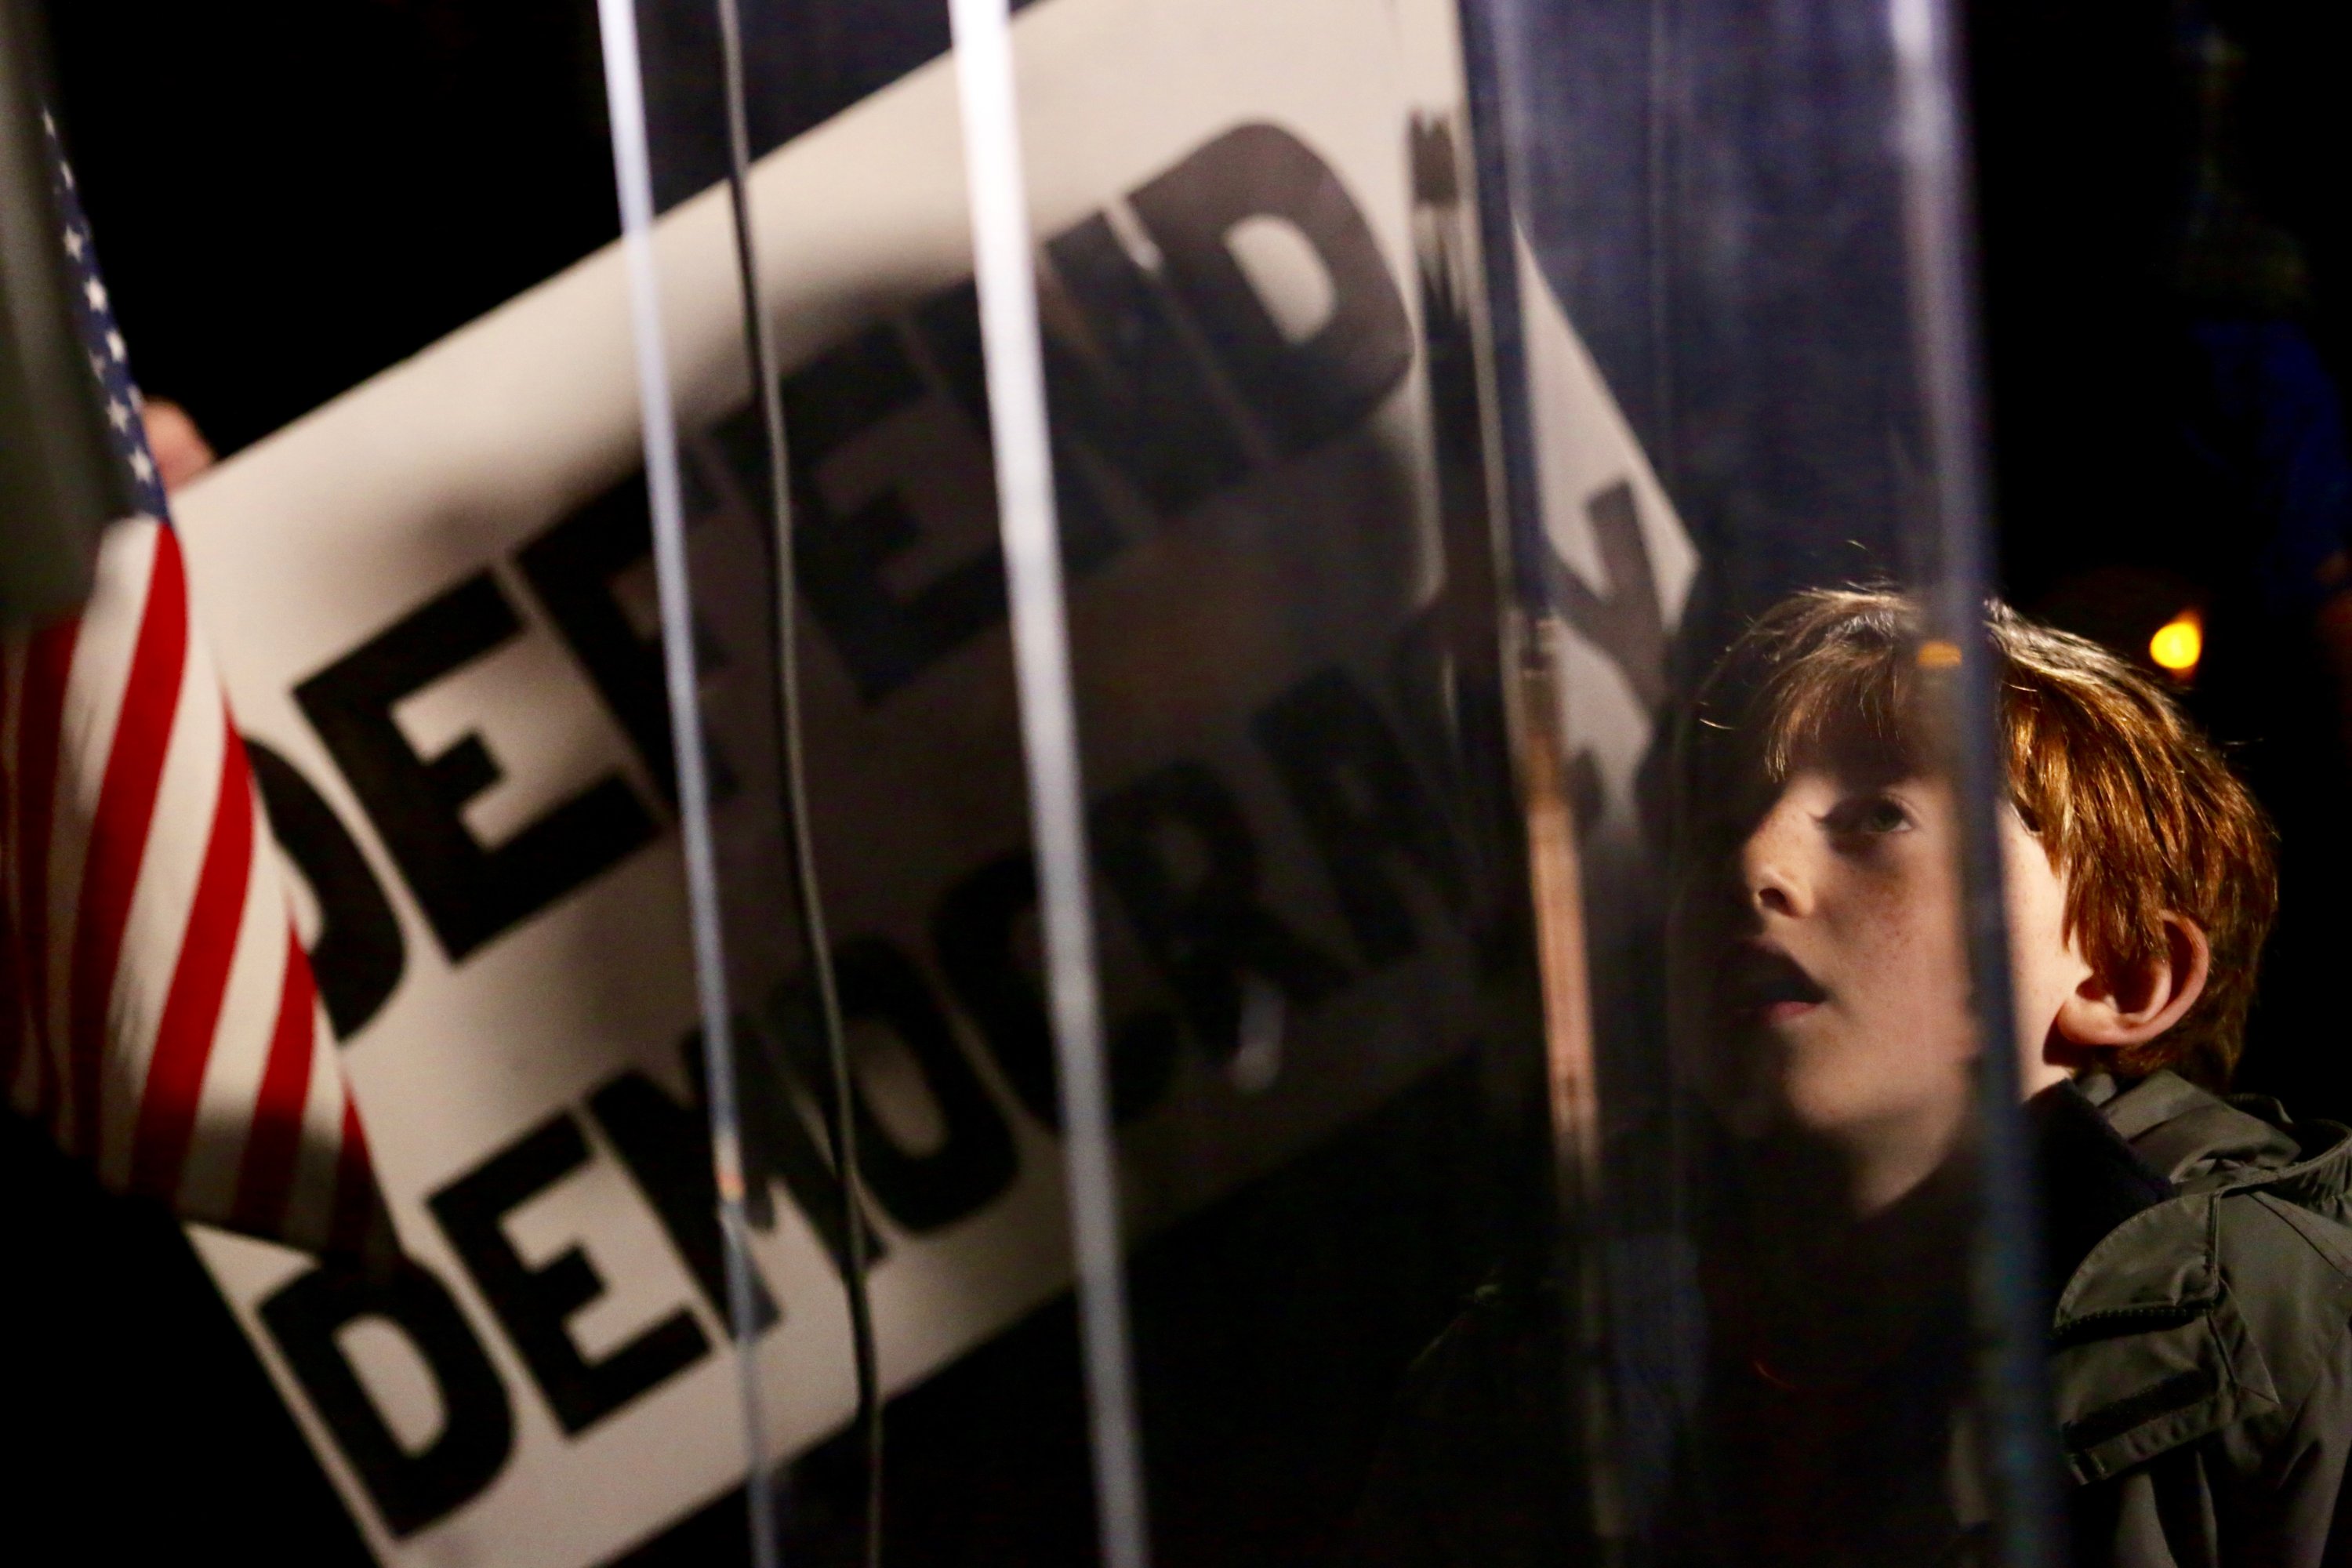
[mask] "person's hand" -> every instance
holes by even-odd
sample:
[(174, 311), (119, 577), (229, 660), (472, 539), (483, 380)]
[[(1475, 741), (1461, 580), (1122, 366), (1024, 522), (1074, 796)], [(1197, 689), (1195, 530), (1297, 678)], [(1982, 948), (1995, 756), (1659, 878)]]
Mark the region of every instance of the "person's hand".
[(142, 409), (149, 446), (166, 492), (175, 491), (211, 467), (216, 457), (192, 418), (179, 405), (164, 399), (147, 399)]

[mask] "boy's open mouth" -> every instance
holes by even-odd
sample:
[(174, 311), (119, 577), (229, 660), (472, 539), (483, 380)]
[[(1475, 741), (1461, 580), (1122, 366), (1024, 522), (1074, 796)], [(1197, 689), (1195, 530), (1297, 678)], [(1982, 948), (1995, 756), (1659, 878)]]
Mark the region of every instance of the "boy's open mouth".
[(1728, 956), (1725, 976), (1726, 993), (1735, 1015), (1770, 1022), (1799, 1016), (1827, 999), (1828, 993), (1794, 960), (1776, 947), (1750, 942), (1738, 944)]

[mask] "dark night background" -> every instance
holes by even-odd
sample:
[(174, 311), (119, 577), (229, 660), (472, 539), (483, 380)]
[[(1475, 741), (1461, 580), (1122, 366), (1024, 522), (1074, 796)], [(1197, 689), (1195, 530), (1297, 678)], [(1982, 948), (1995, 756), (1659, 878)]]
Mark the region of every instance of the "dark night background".
[[(1973, 41), (2003, 566), (2011, 596), (2127, 644), (2188, 602), (2208, 608), (2212, 668), (2190, 700), (2239, 753), (2283, 820), (2289, 906), (2245, 1078), (2304, 1110), (2352, 1121), (2352, 1069), (2314, 994), (2345, 936), (2332, 909), (2347, 857), (2324, 804), (2344, 787), (2330, 679), (2305, 618), (2274, 615), (2248, 584), (2261, 508), (2189, 474), (2201, 387), (2198, 322), (2285, 322), (2339, 380), (2352, 366), (2343, 149), (2352, 146), (2344, 12), (2270, 0), (2198, 10), (2149, 0), (2036, 1), (1981, 10)], [(591, 0), (262, 0), (235, 7), (79, 0), (52, 5), (61, 114), (121, 321), (147, 392), (183, 402), (224, 455), (252, 442), (583, 256), (617, 231)], [(1146, 1393), (1181, 1387), (1251, 1417), (1154, 1427), (1155, 1484), (1225, 1508), (1160, 1515), (1171, 1562), (1232, 1554), (1284, 1562), (1314, 1555), (1363, 1460), (1394, 1376), (1491, 1256), (1490, 1154), (1469, 1141), (1480, 1117), (1467, 1070), (1449, 1070), (1298, 1164), (1154, 1243), (1137, 1264)], [(163, 1552), (323, 1564), (365, 1561), (355, 1531), (172, 1222), (152, 1206), (105, 1197), (14, 1120), (0, 1130), (0, 1247), (12, 1262), (0, 1330), (12, 1346), (0, 1402), (16, 1455), (1, 1485), (17, 1539), (77, 1539), (99, 1561)], [(892, 1407), (895, 1554), (900, 1562), (1087, 1562), (1079, 1399), (1066, 1303), (1047, 1310)], [(945, 48), (944, 6), (901, 0), (789, 0), (754, 12), (754, 54), (793, 82), (765, 142), (821, 120)], [(2219, 28), (2240, 49), (2220, 140), (2231, 223), (2199, 254), (2182, 241), (2184, 184), (2215, 138), (2182, 44), (2189, 23)], [(1643, 400), (1656, 379), (1636, 337), (1612, 340), (1606, 292), (1570, 303), (1671, 486), (1684, 433)], [(653, 1562), (740, 1562), (741, 1527), (730, 1503), (687, 1524)], [(807, 1466), (803, 1530), (829, 1542), (827, 1466)], [(1214, 1331), (1227, 1300), (1260, 1306)], [(992, 1411), (980, 1455), (966, 1415)]]

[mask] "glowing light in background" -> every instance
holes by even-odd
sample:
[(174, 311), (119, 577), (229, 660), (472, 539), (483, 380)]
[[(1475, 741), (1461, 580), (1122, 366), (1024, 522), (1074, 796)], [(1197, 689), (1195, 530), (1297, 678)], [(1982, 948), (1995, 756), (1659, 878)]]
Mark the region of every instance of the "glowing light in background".
[(2158, 667), (2179, 679), (2186, 680), (2193, 675), (2201, 658), (2203, 641), (2200, 615), (2193, 608), (2182, 611), (2153, 634), (2148, 646), (2149, 657)]

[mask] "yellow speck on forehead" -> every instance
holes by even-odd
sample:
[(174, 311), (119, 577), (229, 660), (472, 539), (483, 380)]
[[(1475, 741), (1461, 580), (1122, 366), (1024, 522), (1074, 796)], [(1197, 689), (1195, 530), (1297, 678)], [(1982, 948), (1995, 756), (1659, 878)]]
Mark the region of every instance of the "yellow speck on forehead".
[(1948, 669), (1958, 668), (1963, 660), (1962, 651), (1957, 644), (1946, 639), (1927, 639), (1920, 644), (1916, 658), (1919, 668), (1933, 669)]

